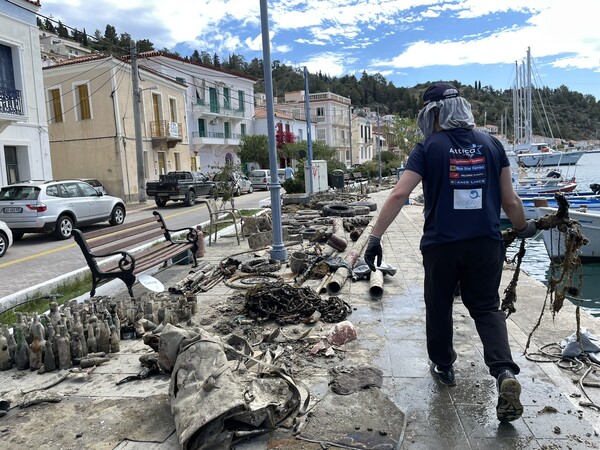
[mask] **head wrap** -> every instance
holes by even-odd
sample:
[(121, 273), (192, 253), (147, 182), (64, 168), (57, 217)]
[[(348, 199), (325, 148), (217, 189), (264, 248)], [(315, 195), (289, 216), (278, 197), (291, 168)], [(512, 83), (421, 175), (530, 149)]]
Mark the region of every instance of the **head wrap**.
[(424, 108), (419, 112), (418, 119), (418, 125), (427, 139), (434, 131), (435, 116), (438, 116), (439, 124), (442, 129), (447, 130), (457, 128), (474, 128), (475, 122), (471, 109), (471, 105), (465, 99), (461, 97), (457, 88), (448, 83), (439, 82), (433, 84), (428, 88), (423, 96)]

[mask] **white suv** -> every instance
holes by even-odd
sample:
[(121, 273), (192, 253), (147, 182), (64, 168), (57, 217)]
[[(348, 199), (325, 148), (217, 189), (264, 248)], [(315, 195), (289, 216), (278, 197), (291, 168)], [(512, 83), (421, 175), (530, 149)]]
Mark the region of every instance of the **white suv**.
[(18, 240), (26, 233), (53, 233), (56, 238), (60, 240), (70, 238), (75, 227), (107, 221), (112, 225), (118, 225), (124, 222), (126, 213), (125, 205), (122, 199), (100, 193), (89, 184), (80, 180), (63, 180), (59, 181), (31, 181), (15, 183), (4, 187), (0, 190), (0, 220), (4, 221), (12, 231), (14, 240)]

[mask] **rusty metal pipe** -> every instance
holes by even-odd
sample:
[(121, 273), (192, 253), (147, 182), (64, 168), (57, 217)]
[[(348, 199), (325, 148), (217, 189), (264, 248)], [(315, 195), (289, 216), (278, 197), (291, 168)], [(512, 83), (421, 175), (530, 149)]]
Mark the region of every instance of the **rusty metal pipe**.
[(372, 299), (380, 300), (382, 298), (383, 294), (384, 275), (383, 272), (377, 269), (375, 272), (371, 272), (370, 276), (369, 285), (369, 293)]

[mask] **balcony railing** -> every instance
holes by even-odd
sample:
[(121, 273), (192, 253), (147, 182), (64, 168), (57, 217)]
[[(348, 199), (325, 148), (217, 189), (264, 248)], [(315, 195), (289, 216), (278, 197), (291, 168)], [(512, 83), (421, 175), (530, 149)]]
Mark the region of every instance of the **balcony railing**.
[(197, 98), (193, 105), (194, 112), (201, 114), (205, 114), (219, 116), (240, 118), (244, 118), (245, 108), (237, 108), (237, 109), (229, 107), (213, 102), (208, 103), (203, 99)]
[(0, 87), (0, 114), (23, 115), (23, 108), (21, 95), (21, 91), (17, 90)]
[(228, 139), (237, 140), (241, 139), (241, 134), (237, 133), (211, 132), (213, 131), (193, 131), (192, 134), (192, 138), (220, 139), (223, 140)]
[(183, 129), (181, 123), (166, 121), (150, 121), (152, 144), (154, 148), (159, 148), (166, 144), (167, 148), (173, 148), (183, 140)]

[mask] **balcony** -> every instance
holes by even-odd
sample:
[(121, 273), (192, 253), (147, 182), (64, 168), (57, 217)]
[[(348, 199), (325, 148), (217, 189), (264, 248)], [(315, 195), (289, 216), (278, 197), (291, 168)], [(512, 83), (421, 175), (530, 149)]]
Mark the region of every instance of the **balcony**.
[(212, 102), (207, 103), (204, 99), (197, 99), (193, 104), (193, 113), (198, 116), (222, 117), (226, 117), (238, 119), (243, 119), (244, 117), (245, 110), (242, 108), (235, 109), (218, 103)]
[(23, 120), (23, 109), (21, 91), (19, 90), (11, 89), (0, 87), (0, 121), (15, 122), (19, 120)]
[(192, 134), (192, 145), (239, 145), (241, 137), (241, 134), (237, 133), (230, 133), (207, 131), (193, 131)]
[(151, 127), (151, 137), (153, 142), (153, 146), (160, 146), (161, 142), (165, 142), (169, 148), (173, 148), (177, 143), (182, 142), (183, 135), (182, 132), (182, 127), (181, 123), (165, 121), (153, 121), (150, 123)]

